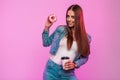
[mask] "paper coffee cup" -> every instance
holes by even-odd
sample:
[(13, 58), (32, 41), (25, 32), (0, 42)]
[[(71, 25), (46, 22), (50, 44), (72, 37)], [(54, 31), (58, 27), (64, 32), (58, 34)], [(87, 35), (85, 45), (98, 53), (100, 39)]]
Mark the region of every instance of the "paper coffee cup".
[(68, 70), (65, 68), (65, 63), (69, 61), (69, 57), (61, 57), (62, 66), (64, 70)]

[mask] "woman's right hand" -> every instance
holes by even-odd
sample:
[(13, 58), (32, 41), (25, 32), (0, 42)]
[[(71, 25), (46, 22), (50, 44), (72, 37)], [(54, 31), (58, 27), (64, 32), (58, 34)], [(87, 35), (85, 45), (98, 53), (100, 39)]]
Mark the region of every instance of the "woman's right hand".
[(47, 30), (51, 27), (54, 22), (56, 22), (57, 19), (55, 15), (54, 14), (50, 14), (52, 15), (49, 15), (45, 24), (45, 29), (47, 29)]

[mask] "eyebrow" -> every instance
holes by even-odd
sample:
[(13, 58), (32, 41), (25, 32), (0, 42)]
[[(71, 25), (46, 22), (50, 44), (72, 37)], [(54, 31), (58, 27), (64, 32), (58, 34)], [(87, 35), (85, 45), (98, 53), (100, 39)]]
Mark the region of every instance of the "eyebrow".
[[(75, 17), (73, 14), (71, 17)], [(67, 14), (66, 16), (71, 16)]]

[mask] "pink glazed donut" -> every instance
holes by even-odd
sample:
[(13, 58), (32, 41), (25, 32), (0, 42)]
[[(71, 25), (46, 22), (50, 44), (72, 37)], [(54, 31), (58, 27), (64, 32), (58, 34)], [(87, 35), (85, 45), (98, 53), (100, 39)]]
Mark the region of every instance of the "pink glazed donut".
[(49, 16), (49, 21), (52, 23), (56, 22), (57, 18), (54, 14), (53, 14)]

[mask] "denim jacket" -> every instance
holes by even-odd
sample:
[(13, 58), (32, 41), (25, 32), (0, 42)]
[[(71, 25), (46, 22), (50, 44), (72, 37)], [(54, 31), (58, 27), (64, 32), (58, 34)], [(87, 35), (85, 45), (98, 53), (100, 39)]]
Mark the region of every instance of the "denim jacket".
[[(54, 32), (49, 36), (49, 29), (48, 31), (46, 30), (43, 31), (42, 36), (43, 46), (47, 47), (51, 45), (50, 52), (50, 54), (55, 55), (59, 47), (59, 43), (61, 39), (65, 36), (67, 32), (65, 26), (61, 25), (59, 26), (58, 26)], [(77, 66), (75, 67), (78, 68), (82, 65), (86, 63), (88, 61), (88, 57), (82, 58), (84, 57), (80, 56), (80, 54), (77, 54), (76, 58), (74, 60), (74, 64), (75, 62)], [(91, 37), (92, 36), (88, 35), (89, 44), (91, 41)]]

